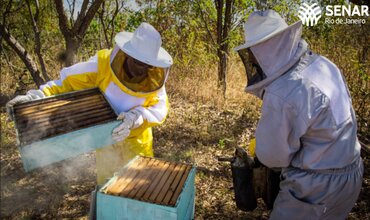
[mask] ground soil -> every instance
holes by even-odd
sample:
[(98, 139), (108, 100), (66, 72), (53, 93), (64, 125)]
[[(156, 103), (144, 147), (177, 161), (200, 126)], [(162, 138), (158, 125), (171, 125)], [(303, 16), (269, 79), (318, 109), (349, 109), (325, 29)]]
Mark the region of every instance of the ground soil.
[[(241, 146), (245, 147), (254, 131), (258, 115), (237, 106), (229, 106), (222, 109), (207, 105), (194, 104), (173, 98), (169, 115), (165, 123), (154, 129), (154, 148), (156, 157), (174, 161), (180, 161), (194, 164), (197, 168), (196, 185), (195, 219), (268, 219), (269, 213), (262, 200), (258, 200), (258, 207), (252, 212), (244, 212), (237, 209), (234, 200), (230, 167), (226, 162), (218, 162), (217, 156), (232, 156), (235, 146)], [(89, 211), (90, 193), (95, 188), (95, 154), (91, 153), (48, 166), (28, 173), (24, 172), (15, 140), (15, 131), (12, 123), (7, 123), (5, 113), (1, 113), (2, 136), (1, 156), (1, 219), (87, 219)], [(347, 219), (370, 219), (370, 176), (369, 172), (370, 164), (370, 155), (363, 154), (365, 165), (365, 176), (360, 196)]]

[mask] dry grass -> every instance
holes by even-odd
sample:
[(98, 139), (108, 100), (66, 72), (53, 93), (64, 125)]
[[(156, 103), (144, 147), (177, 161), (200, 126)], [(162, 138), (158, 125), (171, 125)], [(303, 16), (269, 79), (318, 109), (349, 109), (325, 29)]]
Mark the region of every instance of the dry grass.
[(191, 102), (206, 105), (211, 105), (219, 110), (222, 109), (235, 108), (240, 110), (247, 108), (252, 112), (256, 112), (261, 104), (261, 101), (257, 98), (244, 92), (246, 81), (246, 77), (244, 73), (244, 69), (241, 62), (233, 57), (232, 57), (228, 67), (227, 84), (226, 95), (224, 96), (217, 86), (217, 63), (209, 64), (209, 66), (185, 67), (174, 67), (167, 82), (167, 91), (173, 99), (179, 98), (184, 99), (188, 102)]

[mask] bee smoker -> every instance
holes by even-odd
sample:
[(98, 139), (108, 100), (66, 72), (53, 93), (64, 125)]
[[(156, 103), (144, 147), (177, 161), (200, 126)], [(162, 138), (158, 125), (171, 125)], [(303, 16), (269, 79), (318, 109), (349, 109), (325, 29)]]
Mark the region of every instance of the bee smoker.
[(219, 161), (230, 161), (233, 181), (233, 186), (236, 204), (239, 209), (245, 211), (253, 211), (257, 206), (257, 198), (262, 198), (268, 209), (273, 209), (273, 204), (279, 191), (280, 176), (280, 172), (275, 171), (265, 166), (258, 161), (257, 157), (253, 158), (247, 154), (247, 153), (242, 147), (236, 147), (235, 154), (232, 158), (218, 158)]

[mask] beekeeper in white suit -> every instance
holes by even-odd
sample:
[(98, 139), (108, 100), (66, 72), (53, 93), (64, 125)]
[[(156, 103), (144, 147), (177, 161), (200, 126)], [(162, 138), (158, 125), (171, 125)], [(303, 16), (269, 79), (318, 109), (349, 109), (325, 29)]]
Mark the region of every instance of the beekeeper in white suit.
[(302, 30), (302, 23), (298, 22), (288, 26), (281, 16), (272, 10), (252, 12), (244, 26), (245, 34), (245, 43), (235, 48), (238, 52), (245, 66), (248, 79), (246, 91), (263, 99), (262, 114), (255, 133), (256, 139), (256, 156), (262, 163), (271, 168), (282, 168), (280, 191), (275, 201), (273, 210), (269, 219), (300, 219), (345, 219), (357, 200), (362, 183), (363, 165), (360, 156), (360, 145), (356, 136), (357, 128), (355, 116), (351, 103), (351, 99), (343, 77), (338, 67), (326, 58), (316, 54), (307, 48), (307, 43), (301, 38)]
[(114, 109), (119, 115), (117, 119), (123, 122), (112, 131), (112, 137), (117, 143), (111, 146), (96, 150), (97, 178), (97, 183), (102, 184), (130, 160), (137, 155), (153, 156), (152, 144), (153, 140), (151, 127), (163, 123), (167, 115), (169, 106), (165, 86), (170, 67), (173, 63), (172, 58), (161, 46), (162, 42), (160, 34), (154, 27), (147, 23), (143, 23), (133, 32), (121, 32), (116, 35), (115, 40), (116, 44), (113, 49), (106, 49), (98, 51), (96, 56), (85, 62), (81, 62), (61, 70), (60, 79), (49, 82), (41, 86), (39, 90), (31, 90), (25, 95), (17, 96), (6, 104), (9, 113), (15, 104), (67, 92), (97, 87), (102, 91)]

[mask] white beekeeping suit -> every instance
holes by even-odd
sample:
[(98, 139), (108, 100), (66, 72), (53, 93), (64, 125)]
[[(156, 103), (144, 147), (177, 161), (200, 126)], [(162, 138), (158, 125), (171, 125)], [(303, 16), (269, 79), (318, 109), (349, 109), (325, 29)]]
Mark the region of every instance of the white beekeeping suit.
[(273, 10), (253, 12), (244, 26), (246, 38), (246, 43), (236, 48), (240, 55), (246, 68), (248, 79), (247, 91), (263, 99), (262, 114), (256, 130), (256, 155), (261, 162), (270, 168), (282, 168), (282, 180), (280, 184), (280, 191), (275, 201), (270, 219), (345, 219), (357, 200), (362, 185), (363, 165), (360, 156), (360, 145), (357, 138), (357, 125), (349, 93), (341, 73), (337, 66), (323, 56), (318, 55), (307, 49), (307, 43), (301, 38), (302, 24), (298, 22), (290, 26)]
[(161, 47), (162, 41), (160, 34), (154, 27), (147, 23), (142, 23), (133, 33), (124, 31), (117, 34), (115, 38), (116, 46), (112, 49), (99, 50), (96, 55), (87, 61), (78, 63), (61, 70), (59, 79), (47, 82), (37, 90), (30, 91), (25, 95), (19, 96), (8, 102), (7, 109), (10, 113), (13, 105), (48, 96), (74, 91), (98, 87), (105, 96), (115, 111), (119, 115), (117, 119), (123, 121), (112, 133), (112, 138), (117, 142), (113, 145), (102, 148), (96, 150), (97, 184), (102, 184), (134, 157), (138, 155), (147, 156), (153, 156), (152, 146), (153, 142), (152, 127), (162, 124), (165, 120), (169, 107), (165, 86), (170, 67), (173, 63), (172, 58), (165, 49)]

